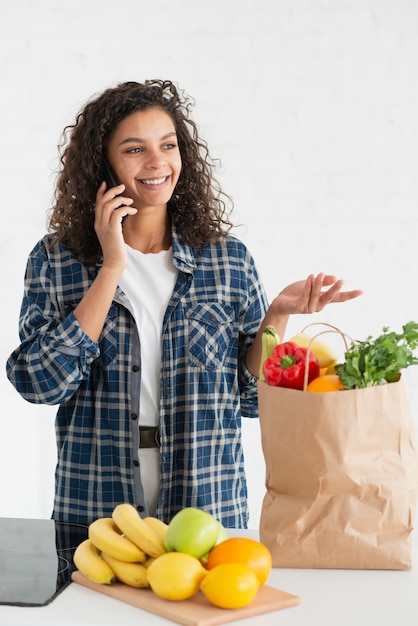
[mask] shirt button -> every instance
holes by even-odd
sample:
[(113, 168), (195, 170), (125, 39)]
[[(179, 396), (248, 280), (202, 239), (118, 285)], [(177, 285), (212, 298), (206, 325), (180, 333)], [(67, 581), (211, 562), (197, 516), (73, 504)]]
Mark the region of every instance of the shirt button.
[(132, 420), (134, 420), (138, 419), (138, 415), (135, 413), (131, 413), (130, 417), (131, 417)]
[(140, 368), (139, 367), (138, 365), (134, 365), (132, 368), (132, 369), (134, 372), (138, 372)]
[(134, 460), (133, 463), (134, 466), (137, 467), (139, 466), (139, 462), (138, 460)]
[(143, 512), (144, 510), (144, 506), (140, 505), (139, 505), (135, 508), (137, 508), (138, 512)]

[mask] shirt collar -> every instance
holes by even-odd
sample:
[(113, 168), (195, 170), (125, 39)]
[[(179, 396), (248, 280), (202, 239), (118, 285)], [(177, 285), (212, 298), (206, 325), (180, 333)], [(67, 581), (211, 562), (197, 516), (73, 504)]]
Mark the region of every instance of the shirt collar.
[(196, 266), (196, 260), (193, 248), (188, 245), (184, 244), (173, 226), (172, 233), (173, 261), (173, 263), (180, 271), (192, 274)]

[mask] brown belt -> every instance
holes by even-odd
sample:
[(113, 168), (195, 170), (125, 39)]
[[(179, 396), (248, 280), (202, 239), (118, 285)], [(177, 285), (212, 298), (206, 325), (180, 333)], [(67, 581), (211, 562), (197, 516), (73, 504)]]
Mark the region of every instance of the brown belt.
[(160, 427), (143, 426), (139, 426), (140, 442), (139, 448), (156, 448), (160, 447)]

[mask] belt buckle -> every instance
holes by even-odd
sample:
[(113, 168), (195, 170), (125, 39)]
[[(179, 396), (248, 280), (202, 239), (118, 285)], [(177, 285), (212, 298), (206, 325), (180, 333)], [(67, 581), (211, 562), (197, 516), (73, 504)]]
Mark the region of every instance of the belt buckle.
[(140, 436), (140, 448), (159, 448), (161, 444), (160, 431), (160, 427), (146, 426), (139, 426)]

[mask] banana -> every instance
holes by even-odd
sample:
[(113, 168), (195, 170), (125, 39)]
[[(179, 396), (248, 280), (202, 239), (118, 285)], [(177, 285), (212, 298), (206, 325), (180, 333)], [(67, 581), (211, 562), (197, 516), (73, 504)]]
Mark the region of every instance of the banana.
[(166, 552), (163, 544), (156, 532), (142, 519), (134, 506), (128, 503), (123, 503), (116, 506), (113, 510), (112, 517), (115, 523), (122, 533), (149, 556), (158, 557)]
[(115, 573), (111, 568), (102, 558), (99, 551), (90, 539), (86, 539), (76, 547), (73, 557), (74, 564), (81, 573), (87, 578), (95, 583), (106, 584), (110, 584), (115, 581)]
[(144, 517), (143, 520), (155, 533), (159, 539), (162, 545), (164, 542), (165, 536), (167, 532), (168, 526), (165, 522), (155, 517)]
[(146, 555), (143, 550), (134, 543), (127, 537), (122, 535), (118, 527), (112, 518), (105, 518), (98, 518), (89, 525), (88, 536), (97, 549), (119, 560), (129, 562), (142, 562), (146, 559)]
[(136, 588), (143, 588), (148, 587), (147, 575), (147, 571), (145, 567), (142, 563), (126, 562), (121, 561), (105, 553), (102, 553), (102, 558), (111, 569), (118, 580), (123, 583)]
[(265, 382), (265, 377), (263, 371), (263, 365), (266, 359), (270, 357), (272, 354), (274, 347), (280, 343), (280, 338), (275, 328), (271, 325), (267, 325), (264, 330), (262, 336), (262, 352), (260, 364), (259, 377), (259, 381)]
[(299, 347), (308, 348), (317, 356), (319, 365), (321, 369), (329, 367), (337, 362), (338, 356), (334, 349), (327, 344), (316, 338), (313, 338), (304, 333), (300, 333), (293, 336), (289, 341), (296, 343)]

